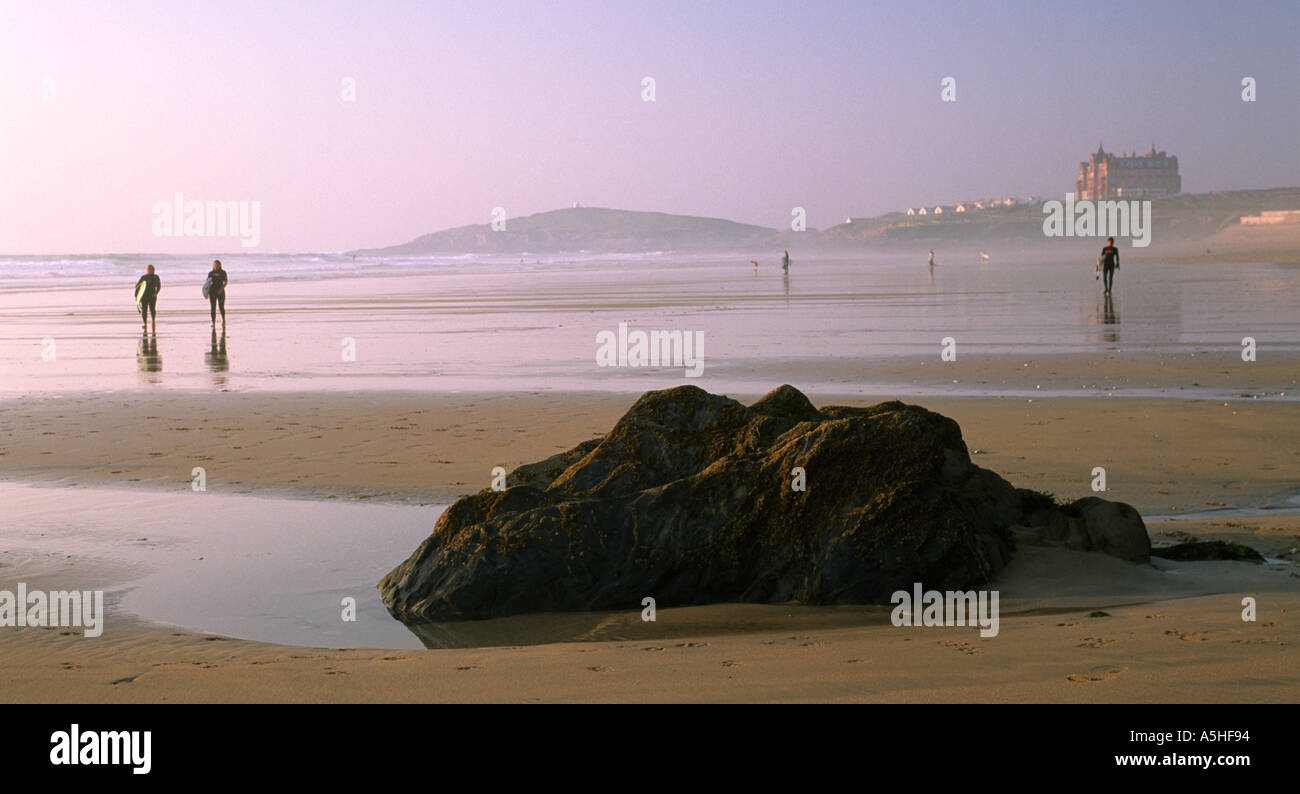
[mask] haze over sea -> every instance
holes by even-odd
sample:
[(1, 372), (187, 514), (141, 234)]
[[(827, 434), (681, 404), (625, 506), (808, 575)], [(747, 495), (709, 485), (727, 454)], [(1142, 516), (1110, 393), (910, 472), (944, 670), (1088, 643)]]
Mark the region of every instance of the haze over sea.
[[(925, 253), (796, 255), (790, 274), (783, 275), (774, 252), (753, 269), (750, 253), (518, 254), (368, 259), (339, 254), (219, 254), (230, 277), (228, 335), (213, 335), (200, 289), (210, 258), (154, 254), (0, 257), (0, 394), (47, 393), (156, 388), (195, 390), (585, 390), (634, 392), (689, 383), (717, 392), (759, 393), (787, 380), (815, 393), (908, 395), (906, 388), (873, 378), (870, 364), (905, 358), (939, 361), (941, 338), (954, 337), (960, 357), (1124, 352), (1169, 355), (1238, 349), (1246, 334), (1279, 352), (1300, 348), (1300, 271), (1282, 265), (1135, 263), (1120, 268), (1113, 301), (1107, 307), (1090, 263), (1048, 264), (1026, 258), (981, 260), (977, 251), (938, 251), (938, 268), (925, 267)], [(617, 329), (622, 322), (632, 330), (704, 331), (703, 376), (686, 379), (683, 367), (601, 368), (595, 362), (597, 332)], [(162, 281), (157, 338), (142, 336), (130, 291), (146, 263), (155, 264)], [(342, 360), (347, 338), (355, 341), (356, 361)], [(54, 340), (54, 361), (43, 360), (44, 340)]]

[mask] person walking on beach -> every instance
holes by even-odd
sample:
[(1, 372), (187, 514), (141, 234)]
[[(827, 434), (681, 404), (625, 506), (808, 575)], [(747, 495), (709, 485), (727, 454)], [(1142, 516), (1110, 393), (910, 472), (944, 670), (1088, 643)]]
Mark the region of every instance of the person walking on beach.
[(782, 270), (788, 272), (790, 264), (790, 259), (788, 250), (785, 250), (783, 255), (782, 262)]
[(1102, 267), (1104, 278), (1104, 294), (1111, 294), (1114, 273), (1120, 266), (1118, 249), (1114, 246), (1114, 237), (1108, 237), (1106, 246), (1102, 249), (1099, 261)]
[(934, 267), (935, 265), (934, 253), (934, 249), (929, 249), (928, 264), (929, 267)]
[(149, 318), (152, 317), (154, 329), (156, 333), (156, 304), (157, 296), (161, 289), (161, 282), (160, 277), (156, 275), (154, 266), (150, 264), (147, 268), (146, 274), (142, 275), (136, 284), (137, 291), (143, 283), (144, 290), (140, 297), (139, 306), (142, 318), (142, 329), (149, 330)]
[(215, 328), (216, 315), (219, 307), (221, 315), (223, 331), (226, 324), (226, 315), (224, 306), (225, 298), (225, 291), (228, 280), (227, 272), (223, 270), (220, 260), (214, 260), (211, 273), (207, 276), (210, 283), (208, 294), (211, 312), (211, 326)]

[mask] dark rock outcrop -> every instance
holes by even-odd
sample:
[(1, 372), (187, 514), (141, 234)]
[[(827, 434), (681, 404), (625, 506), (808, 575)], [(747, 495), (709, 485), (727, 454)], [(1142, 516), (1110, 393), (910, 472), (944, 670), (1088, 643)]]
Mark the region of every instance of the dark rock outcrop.
[[(428, 540), (378, 584), (391, 614), (409, 622), (489, 618), (529, 612), (640, 608), (641, 598), (653, 595), (660, 607), (721, 602), (840, 604), (887, 603), (892, 592), (919, 582), (932, 589), (966, 589), (983, 583), (1008, 561), (1014, 538), (1106, 552), (1141, 562), (1150, 544), (1140, 518), (1129, 506), (1092, 498), (1062, 507), (1043, 494), (1014, 487), (998, 475), (973, 465), (956, 422), (917, 406), (891, 401), (867, 408), (829, 407), (818, 410), (796, 389), (783, 385), (749, 407), (689, 385), (643, 395), (606, 435), (510, 473), (505, 492), (485, 491), (460, 499), (443, 513)], [(806, 491), (792, 488), (796, 466), (805, 471)]]
[(1256, 563), (1262, 563), (1266, 561), (1258, 551), (1242, 544), (1219, 541), (1201, 541), (1184, 543), (1151, 551), (1151, 556), (1177, 561), (1240, 561)]
[(1133, 562), (1147, 563), (1152, 552), (1145, 525), (1137, 511), (1128, 504), (1110, 501), (1094, 497), (1088, 497), (1033, 515), (1027, 525), (1018, 527), (1013, 534), (1016, 540), (1044, 545), (1057, 546), (1080, 551), (1098, 551)]

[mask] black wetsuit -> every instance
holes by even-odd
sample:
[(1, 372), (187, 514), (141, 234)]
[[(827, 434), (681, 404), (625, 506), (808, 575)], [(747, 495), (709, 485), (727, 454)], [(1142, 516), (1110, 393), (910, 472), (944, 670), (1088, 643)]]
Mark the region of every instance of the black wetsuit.
[(224, 307), (225, 289), (228, 279), (227, 273), (222, 269), (214, 269), (208, 276), (212, 283), (209, 290), (209, 295), (212, 323), (215, 324), (216, 315), (219, 307), (224, 326), (225, 320), (225, 311)]
[(1105, 292), (1109, 293), (1112, 287), (1114, 271), (1119, 268), (1119, 250), (1113, 245), (1108, 245), (1103, 248), (1101, 253), (1104, 278), (1104, 288)]
[(156, 321), (156, 302), (157, 296), (161, 289), (161, 281), (159, 276), (155, 274), (144, 274), (137, 282), (137, 289), (143, 281), (148, 285), (141, 297), (140, 304), (140, 310), (143, 322), (147, 323), (150, 316)]

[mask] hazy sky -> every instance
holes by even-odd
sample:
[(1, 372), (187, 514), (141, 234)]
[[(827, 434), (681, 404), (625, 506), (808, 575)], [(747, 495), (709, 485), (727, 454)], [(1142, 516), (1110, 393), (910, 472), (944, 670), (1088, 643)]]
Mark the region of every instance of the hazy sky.
[[(804, 206), (815, 228), (918, 204), (989, 195), (1061, 195), (1072, 188), (1077, 164), (1103, 141), (1109, 151), (1163, 149), (1179, 157), (1185, 192), (1300, 185), (1300, 3), (1074, 2), (977, 3), (755, 2), (513, 2), (37, 2), (0, 0), (0, 253), (237, 251), (237, 241), (154, 236), (152, 205), (181, 191), (187, 199), (260, 201), (262, 251), (328, 251), (393, 244), (449, 226), (487, 222), (498, 205), (511, 217), (581, 204), (718, 216), (775, 227), (789, 224), (791, 207)], [(940, 80), (956, 78), (956, 102), (940, 102)], [(1244, 76), (1257, 80), (1257, 102), (1240, 101)], [(642, 78), (655, 78), (656, 102), (642, 101)], [(356, 100), (343, 101), (343, 78), (355, 78)]]

